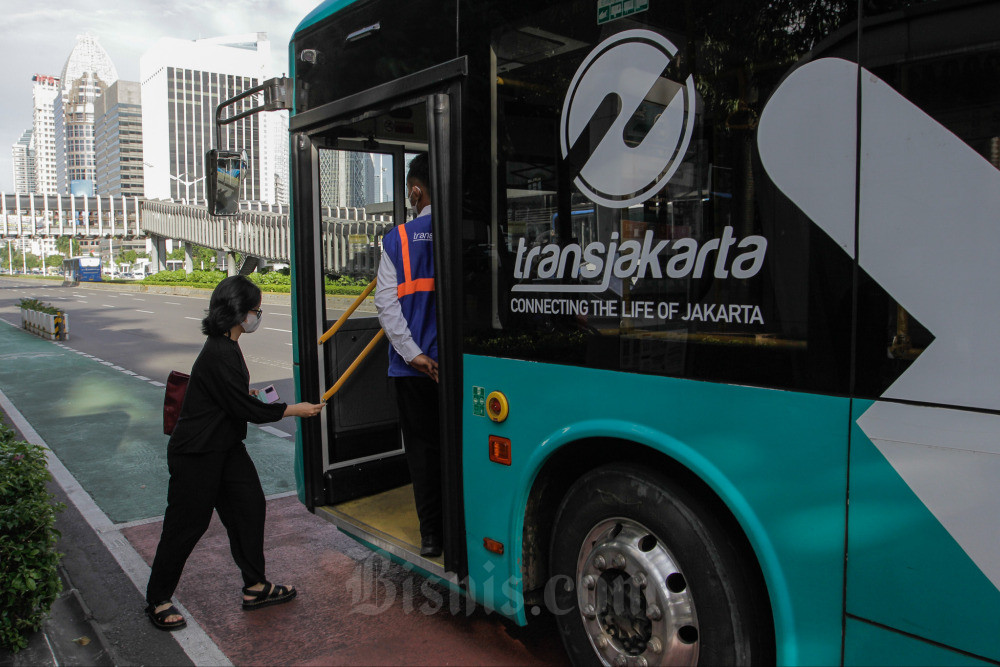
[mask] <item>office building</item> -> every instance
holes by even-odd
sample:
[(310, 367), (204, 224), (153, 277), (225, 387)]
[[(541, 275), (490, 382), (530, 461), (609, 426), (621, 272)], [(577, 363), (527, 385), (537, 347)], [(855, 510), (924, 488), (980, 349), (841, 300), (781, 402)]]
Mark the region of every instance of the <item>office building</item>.
[(12, 145), (12, 157), (14, 184), (14, 193), (26, 194), (35, 192), (35, 154), (32, 129), (27, 129), (22, 134), (18, 141)]
[(111, 84), (118, 80), (117, 72), (108, 55), (92, 35), (83, 35), (77, 37), (77, 42), (64, 67), (60, 79), (61, 91), (56, 97), (54, 106), (57, 183), (58, 192), (78, 195), (93, 195), (96, 176), (96, 163), (94, 143), (94, 107), (97, 100)]
[(55, 194), (59, 191), (56, 165), (55, 127), (54, 104), (60, 90), (60, 82), (59, 77), (37, 74), (32, 77), (34, 166), (35, 171), (34, 180), (36, 192), (44, 194)]
[[(146, 198), (199, 201), (207, 199), (204, 160), (207, 151), (216, 146), (215, 115), (218, 103), (260, 84), (266, 77), (266, 70), (270, 57), (270, 45), (265, 32), (192, 40), (161, 38), (139, 59), (142, 102), (142, 128), (144, 140), (144, 185)], [(244, 200), (277, 203), (278, 181), (283, 177), (279, 165), (287, 164), (287, 134), (281, 131), (281, 118), (276, 113), (259, 113), (222, 127), (221, 148), (229, 150), (246, 149), (250, 165), (241, 196)], [(237, 111), (261, 104), (260, 95), (243, 100)]]
[(101, 195), (140, 197), (144, 196), (141, 102), (141, 90), (139, 82), (117, 80), (95, 103), (95, 134), (96, 192)]
[(355, 207), (360, 208), (375, 201), (375, 168), (370, 154), (352, 151), (332, 150), (320, 151), (320, 195), (321, 207)]

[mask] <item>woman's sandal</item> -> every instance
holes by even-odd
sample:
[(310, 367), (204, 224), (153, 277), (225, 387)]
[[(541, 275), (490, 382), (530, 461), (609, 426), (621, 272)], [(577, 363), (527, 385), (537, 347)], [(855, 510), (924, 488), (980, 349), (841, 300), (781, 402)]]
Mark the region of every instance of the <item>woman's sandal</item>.
[(296, 589), (280, 585), (274, 585), (269, 582), (265, 581), (263, 588), (259, 591), (253, 591), (248, 587), (244, 587), (242, 591), (244, 595), (255, 596), (252, 600), (243, 599), (241, 607), (245, 610), (254, 610), (273, 605), (285, 603), (296, 597), (297, 593)]
[(145, 611), (150, 620), (155, 627), (161, 630), (168, 631), (174, 631), (186, 627), (186, 621), (183, 617), (178, 621), (166, 622), (167, 618), (174, 615), (181, 616), (180, 612), (172, 604), (167, 608), (157, 613), (156, 608), (164, 604), (169, 604), (169, 601), (164, 601), (159, 603), (147, 605)]

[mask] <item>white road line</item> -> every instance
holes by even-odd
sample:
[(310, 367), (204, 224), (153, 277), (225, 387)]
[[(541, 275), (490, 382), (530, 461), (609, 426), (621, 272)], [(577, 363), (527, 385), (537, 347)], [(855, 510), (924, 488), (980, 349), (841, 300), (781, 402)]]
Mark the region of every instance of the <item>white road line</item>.
[(148, 381), (151, 379), (147, 377), (140, 375), (135, 375), (136, 379), (144, 381)]
[(267, 432), (273, 435), (284, 438), (290, 438), (293, 436), (288, 433), (274, 427), (268, 426), (260, 426), (259, 429), (263, 431)]
[(160, 382), (151, 380), (150, 383), (151, 384), (158, 387), (166, 387), (165, 383)]
[(136, 312), (138, 312), (150, 314), (155, 314), (154, 311), (143, 310), (137, 309)]
[(110, 308), (114, 308), (114, 306), (113, 305), (105, 304), (101, 304), (102, 306)]
[(289, 346), (293, 346), (293, 344), (291, 343), (284, 343)]
[(292, 333), (291, 330), (280, 329), (276, 328), (264, 327), (264, 329), (274, 331), (281, 332)]
[(193, 317), (185, 316), (185, 319), (199, 321), (202, 319)]
[(133, 296), (133, 300), (140, 301), (145, 301), (145, 299), (139, 298), (134, 298)]
[[(143, 595), (150, 575), (150, 568), (141, 556), (98, 506), (94, 500), (72, 475), (30, 424), (0, 390), (0, 404), (28, 442), (45, 447), (50, 473), (108, 550), (125, 573)], [(195, 620), (182, 604), (174, 602), (178, 609), (187, 621), (187, 629), (171, 634), (194, 664), (205, 664), (231, 666), (231, 662)]]
[(174, 302), (163, 302), (170, 305), (182, 305), (182, 304)]

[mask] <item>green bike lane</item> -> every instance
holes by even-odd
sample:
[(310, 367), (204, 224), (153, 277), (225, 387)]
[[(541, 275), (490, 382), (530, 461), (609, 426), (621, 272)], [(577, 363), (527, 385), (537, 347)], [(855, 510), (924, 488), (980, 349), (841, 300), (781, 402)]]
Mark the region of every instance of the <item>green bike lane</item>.
[[(144, 378), (104, 360), (72, 350), (72, 344), (44, 340), (0, 321), (0, 389), (17, 408), (113, 524), (123, 524), (162, 516), (166, 504), (168, 475), (166, 460), (167, 437), (162, 432), (163, 378)], [(245, 444), (257, 467), (266, 496), (295, 491), (292, 442), (250, 426)]]

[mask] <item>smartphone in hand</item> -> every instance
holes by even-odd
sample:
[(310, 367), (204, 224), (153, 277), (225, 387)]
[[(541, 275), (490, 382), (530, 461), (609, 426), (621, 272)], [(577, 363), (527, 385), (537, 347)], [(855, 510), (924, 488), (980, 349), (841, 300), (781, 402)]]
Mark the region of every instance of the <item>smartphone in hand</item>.
[(257, 396), (258, 399), (263, 402), (269, 404), (277, 402), (279, 399), (278, 393), (273, 385), (269, 385), (258, 391)]

